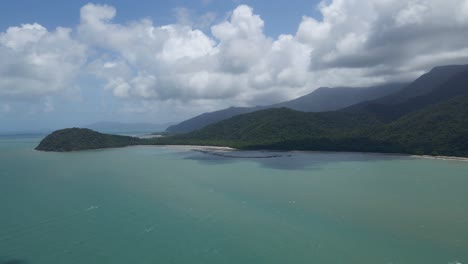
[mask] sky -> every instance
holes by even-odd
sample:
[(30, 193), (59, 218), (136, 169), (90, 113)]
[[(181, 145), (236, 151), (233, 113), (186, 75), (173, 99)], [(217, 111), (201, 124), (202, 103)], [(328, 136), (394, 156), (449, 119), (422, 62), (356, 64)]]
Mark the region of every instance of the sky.
[(100, 1), (16, 0), (0, 2), (0, 131), (32, 131), (84, 125), (99, 121), (167, 123), (180, 121), (202, 113), (232, 106), (262, 105), (292, 99), (324, 86), (331, 87), (345, 86), (361, 87), (391, 82), (404, 82), (413, 80), (437, 65), (468, 64), (468, 0), (338, 0), (310, 1), (223, 0), (180, 0)]

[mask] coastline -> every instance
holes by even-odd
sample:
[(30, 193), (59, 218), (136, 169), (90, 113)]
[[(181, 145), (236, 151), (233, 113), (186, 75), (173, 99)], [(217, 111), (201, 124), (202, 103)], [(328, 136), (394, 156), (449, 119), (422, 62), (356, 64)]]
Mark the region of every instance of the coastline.
[[(309, 153), (344, 153), (365, 154), (376, 155), (397, 156), (414, 158), (423, 159), (442, 160), (449, 161), (457, 161), (468, 162), (468, 157), (448, 156), (440, 156), (420, 155), (416, 155), (401, 153), (395, 153), (373, 152), (361, 152), (339, 151), (315, 151), (293, 150), (283, 151), (285, 150), (273, 150), (258, 149), (254, 150), (250, 150), (248, 151), (279, 152), (292, 153), (296, 152)], [(241, 151), (245, 150), (224, 146), (215, 146), (193, 145), (132, 145), (130, 146), (110, 148), (102, 148), (81, 150), (71, 151), (58, 151), (58, 153), (65, 153), (87, 151), (97, 151), (101, 150), (114, 149), (136, 147), (163, 147), (172, 148), (190, 151), (190, 150), (202, 152), (218, 151), (222, 152)], [(55, 152), (53, 151), (49, 151), (39, 150), (33, 149), (33, 151), (42, 152)]]
[[(187, 150), (195, 150), (214, 151), (237, 151), (239, 150), (234, 148), (223, 146), (211, 146), (193, 145), (152, 145), (158, 147), (164, 147), (177, 148)], [(145, 145), (148, 146), (152, 146), (150, 145)]]
[(35, 148), (31, 150), (38, 152), (42, 152), (63, 153), (71, 153), (87, 151), (98, 151), (102, 150), (119, 149), (125, 148), (140, 147), (163, 147), (176, 148), (186, 150), (213, 151), (235, 151), (239, 149), (237, 149), (229, 147), (217, 146), (213, 146), (191, 145), (147, 145), (144, 144), (140, 145), (132, 145), (120, 147), (99, 148), (68, 151), (53, 151), (39, 150)]
[[(276, 150), (265, 150), (259, 149), (250, 151), (261, 151), (293, 153), (295, 152), (310, 153), (339, 153), (360, 154), (379, 155), (407, 157), (425, 159), (441, 160), (454, 161), (461, 161), (468, 162), (468, 157), (448, 156), (440, 156), (420, 155), (416, 155), (401, 153), (395, 153), (373, 152), (359, 152), (337, 151), (306, 151), (292, 150), (288, 151)], [(220, 147), (202, 146), (194, 145), (196, 146), (186, 145), (164, 145), (170, 147), (181, 147), (190, 150), (217, 151), (215, 150), (222, 151), (244, 151), (242, 150), (236, 149), (228, 147)]]
[[(284, 151), (280, 150), (276, 150), (276, 152), (295, 153), (293, 152), (312, 153), (339, 153), (362, 154), (378, 155), (408, 157), (423, 159), (443, 160), (452, 161), (461, 161), (468, 162), (468, 157), (448, 156), (440, 156), (420, 155), (416, 155), (401, 153), (395, 153), (373, 152), (358, 152), (336, 151), (310, 151), (294, 150)], [(244, 151), (242, 150), (224, 146), (213, 146), (191, 145), (161, 145), (159, 146), (164, 147), (179, 148), (189, 150), (214, 151)], [(268, 150), (258, 149), (250, 151), (266, 151), (275, 152), (275, 150)]]
[(409, 155), (412, 157), (426, 159), (440, 160), (455, 161), (461, 161), (468, 162), (468, 158), (464, 157), (450, 156), (439, 156), (421, 155)]

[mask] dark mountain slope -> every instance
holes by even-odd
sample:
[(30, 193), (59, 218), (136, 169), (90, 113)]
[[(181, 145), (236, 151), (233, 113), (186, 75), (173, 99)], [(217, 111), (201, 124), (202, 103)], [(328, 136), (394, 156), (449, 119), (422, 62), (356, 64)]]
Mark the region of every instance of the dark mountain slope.
[(213, 112), (205, 113), (172, 126), (168, 127), (165, 131), (172, 133), (186, 133), (194, 131), (214, 123), (230, 118), (237, 115), (254, 112), (260, 110), (267, 108), (263, 107), (257, 106), (259, 107), (232, 107), (225, 109)]
[(334, 111), (362, 102), (371, 100), (385, 96), (401, 90), (409, 84), (405, 83), (395, 83), (393, 84), (389, 84), (371, 87), (353, 88), (346, 87), (328, 88), (320, 88), (309, 94), (290, 101), (271, 105), (267, 108), (279, 108), (284, 107), (299, 111), (308, 112), (319, 112)]
[(379, 98), (383, 96), (388, 95), (400, 90), (408, 84), (396, 83), (372, 87), (360, 88), (320, 88), (309, 94), (290, 101), (280, 103), (266, 106), (248, 107), (233, 107), (213, 112), (203, 114), (169, 127), (167, 131), (173, 133), (185, 133), (200, 129), (208, 125), (242, 114), (249, 113), (265, 109), (286, 107), (294, 110), (306, 112), (323, 112), (336, 110), (362, 102)]
[(381, 98), (374, 100), (374, 103), (383, 104), (396, 104), (404, 102), (412, 98), (424, 95), (430, 93), (437, 88), (459, 73), (467, 70), (468, 65), (449, 65), (447, 66), (441, 66), (435, 67), (429, 72), (425, 74), (420, 77), (403, 89), (397, 92)]
[[(407, 114), (424, 108), (425, 107), (462, 95), (468, 92), (468, 66), (464, 66), (461, 71), (460, 71), (447, 80), (435, 87), (428, 84), (431, 88), (429, 93), (407, 99), (406, 101), (401, 102), (397, 99), (396, 103), (386, 99), (386, 103), (382, 103), (382, 99), (361, 103), (348, 108), (343, 109), (344, 112), (351, 112), (371, 115), (385, 123), (391, 122)], [(408, 89), (412, 89), (414, 83), (420, 82), (417, 79), (413, 84), (402, 90), (401, 94)], [(436, 83), (440, 83), (438, 80)]]

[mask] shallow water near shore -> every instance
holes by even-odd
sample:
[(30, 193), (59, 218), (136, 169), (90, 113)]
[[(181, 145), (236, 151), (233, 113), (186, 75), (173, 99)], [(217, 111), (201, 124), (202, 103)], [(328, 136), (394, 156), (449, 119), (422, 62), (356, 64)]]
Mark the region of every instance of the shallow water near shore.
[(147, 146), (68, 153), (48, 153), (32, 151), (41, 138), (28, 136), (0, 137), (0, 264), (101, 263), (318, 263), (357, 263), (361, 264), (394, 263), (468, 263), (468, 163), (463, 161), (422, 159), (408, 156), (351, 153), (249, 152), (229, 152), (229, 157), (180, 148)]

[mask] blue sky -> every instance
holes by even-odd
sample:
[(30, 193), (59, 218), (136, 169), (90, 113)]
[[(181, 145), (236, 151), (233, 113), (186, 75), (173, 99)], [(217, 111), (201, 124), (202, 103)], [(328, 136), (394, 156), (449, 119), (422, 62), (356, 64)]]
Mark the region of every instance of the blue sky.
[(0, 30), (3, 31), (10, 26), (25, 23), (37, 22), (48, 28), (53, 28), (57, 26), (73, 27), (79, 23), (79, 9), (87, 3), (92, 2), (111, 5), (116, 7), (118, 11), (117, 22), (124, 23), (128, 21), (141, 19), (143, 17), (148, 17), (152, 18), (156, 25), (169, 24), (175, 22), (174, 9), (180, 7), (188, 8), (196, 14), (202, 14), (208, 12), (214, 12), (218, 14), (221, 20), (222, 16), (231, 11), (240, 4), (246, 4), (254, 8), (256, 13), (260, 14), (265, 21), (268, 21), (265, 28), (266, 33), (271, 36), (287, 33), (295, 33), (303, 15), (318, 16), (316, 8), (320, 1), (316, 0), (311, 1), (297, 0), (281, 1), (253, 0), (213, 0), (209, 1), (195, 0), (153, 0), (131, 1), (124, 0), (102, 1), (76, 0), (70, 1), (48, 0), (16, 0), (14, 1), (4, 1), (1, 3), (2, 15), (0, 18)]
[(142, 122), (161, 123), (176, 122), (206, 112), (233, 106), (263, 105), (291, 99), (311, 92), (320, 87), (361, 87), (392, 82), (411, 81), (437, 65), (468, 64), (468, 0), (371, 0), (292, 0), (286, 1), (238, 0), (222, 1), (218, 0), (102, 1), (15, 0), (1, 2), (0, 31), (0, 131), (31, 131), (83, 125), (99, 121)]
[[(268, 21), (265, 26), (265, 34), (272, 37), (287, 33), (294, 34), (303, 15), (311, 15), (316, 14), (316, 7), (319, 1), (303, 1), (299, 0), (277, 1), (273, 4), (269, 1), (260, 0), (252, 1), (222, 1), (218, 0), (204, 1), (170, 0), (154, 0), (134, 1), (116, 0), (112, 1), (104, 0), (94, 2), (114, 6), (117, 10), (117, 15), (114, 21), (123, 24), (149, 17), (157, 25), (165, 25), (177, 22), (176, 9), (185, 8), (194, 16), (200, 16), (206, 13), (216, 13), (216, 21), (221, 21), (234, 9), (241, 4), (248, 4), (264, 19)], [(119, 99), (109, 96), (101, 89), (93, 89), (103, 84), (83, 77), (80, 81), (85, 85), (81, 87), (82, 93), (85, 97), (85, 102), (55, 102), (54, 108), (61, 110), (44, 113), (31, 114), (37, 110), (18, 111), (14, 114), (0, 116), (0, 120), (3, 124), (0, 130), (24, 131), (57, 128), (64, 126), (81, 125), (102, 120), (112, 120), (117, 121), (122, 115), (117, 118), (114, 111), (121, 103)], [(80, 23), (80, 8), (91, 1), (85, 0), (64, 1), (52, 0), (17, 0), (15, 1), (4, 1), (0, 4), (2, 11), (0, 18), (0, 32), (4, 32), (10, 27), (30, 23), (38, 23), (50, 31), (59, 26), (73, 28)], [(130, 114), (124, 117), (124, 122), (141, 122), (145, 121), (159, 123), (178, 121), (186, 117), (171, 117), (160, 120), (147, 115), (140, 114), (136, 116)], [(18, 102), (19, 108), (26, 109), (29, 102)], [(202, 29), (209, 34), (209, 29)]]

